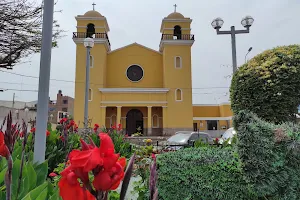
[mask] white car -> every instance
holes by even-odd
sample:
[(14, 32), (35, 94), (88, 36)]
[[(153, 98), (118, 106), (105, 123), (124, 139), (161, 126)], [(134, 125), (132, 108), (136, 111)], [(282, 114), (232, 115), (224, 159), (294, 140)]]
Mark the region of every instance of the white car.
[(233, 129), (235, 128), (229, 128), (222, 136), (219, 140), (219, 144), (221, 144), (225, 141), (229, 139), (228, 143), (231, 144), (232, 138), (238, 133)]

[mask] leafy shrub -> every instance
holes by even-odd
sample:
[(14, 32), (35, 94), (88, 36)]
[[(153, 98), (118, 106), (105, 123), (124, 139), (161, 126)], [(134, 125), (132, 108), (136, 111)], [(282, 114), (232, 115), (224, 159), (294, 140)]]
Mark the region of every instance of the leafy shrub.
[(258, 55), (245, 64), (240, 67), (233, 77), (230, 90), (230, 94), (232, 110), (236, 114), (240, 111), (246, 109), (252, 111), (265, 120), (277, 123), (296, 120), (295, 113), (297, 113), (297, 108), (300, 103), (300, 45), (291, 45), (289, 46), (284, 46), (275, 48), (271, 50), (268, 50)]
[(158, 178), (158, 183), (159, 199), (166, 200), (200, 199), (205, 200), (219, 199), (226, 200), (249, 200), (256, 199), (255, 195), (252, 191), (251, 186), (244, 181), (242, 176), (240, 164), (237, 153), (235, 152), (233, 148), (219, 148), (203, 147), (201, 148), (190, 148), (171, 153), (160, 154), (157, 158)]
[(288, 124), (276, 125), (263, 121), (254, 114), (247, 111), (241, 111), (234, 119), (234, 126), (238, 133), (238, 151), (242, 164), (243, 162), (242, 169), (245, 179), (254, 186), (254, 189), (261, 198), (265, 199), (284, 199), (293, 200), (300, 199), (300, 127), (294, 124)]

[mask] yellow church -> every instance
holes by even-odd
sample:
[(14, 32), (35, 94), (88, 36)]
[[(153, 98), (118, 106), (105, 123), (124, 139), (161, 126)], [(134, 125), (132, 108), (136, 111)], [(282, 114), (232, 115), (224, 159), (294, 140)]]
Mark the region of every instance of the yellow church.
[(218, 105), (192, 105), (192, 74), (191, 49), (196, 38), (191, 32), (192, 19), (184, 16), (176, 11), (163, 18), (160, 28), (161, 35), (158, 51), (135, 43), (113, 50), (112, 51), (108, 34), (110, 30), (106, 17), (94, 10), (90, 10), (83, 15), (76, 16), (77, 24), (77, 32), (73, 32), (73, 40), (76, 45), (76, 65), (74, 119), (83, 123), (84, 111), (86, 52), (83, 42), (86, 37), (93, 37), (95, 45), (91, 50), (90, 59), (89, 119), (94, 123), (108, 127), (120, 123), (128, 136), (139, 131), (148, 136), (157, 136), (172, 135), (177, 131), (190, 130), (218, 130), (230, 128), (232, 115), (229, 102)]

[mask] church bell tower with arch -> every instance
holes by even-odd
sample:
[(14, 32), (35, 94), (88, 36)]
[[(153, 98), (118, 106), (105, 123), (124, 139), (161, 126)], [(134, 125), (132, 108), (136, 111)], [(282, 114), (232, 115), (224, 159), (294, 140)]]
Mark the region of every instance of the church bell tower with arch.
[(165, 116), (164, 118), (165, 124), (164, 132), (174, 133), (174, 130), (178, 131), (181, 130), (192, 130), (193, 118), (192, 89), (192, 79), (191, 72), (192, 74), (191, 55), (191, 48), (194, 42), (194, 35), (191, 34), (191, 25), (192, 19), (185, 17), (180, 13), (176, 11), (177, 6), (175, 3), (175, 11), (163, 19), (160, 30), (162, 34), (159, 50), (163, 55), (163, 87), (169, 89), (167, 96), (168, 105), (164, 112)]

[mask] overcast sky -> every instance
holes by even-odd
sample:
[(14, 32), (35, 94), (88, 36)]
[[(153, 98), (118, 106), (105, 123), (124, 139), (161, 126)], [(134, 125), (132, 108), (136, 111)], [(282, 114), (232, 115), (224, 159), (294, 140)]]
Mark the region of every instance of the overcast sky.
[[(241, 19), (247, 15), (251, 15), (255, 20), (249, 34), (236, 35), (238, 64), (243, 64), (249, 47), (254, 47), (248, 55), (248, 59), (268, 49), (281, 45), (300, 44), (299, 34), (300, 30), (299, 21), (300, 0), (212, 0), (208, 1), (198, 0), (186, 0), (182, 1), (170, 0), (95, 0), (96, 10), (106, 17), (110, 27), (109, 38), (112, 46), (112, 50), (136, 42), (156, 50), (158, 50), (161, 35), (160, 30), (161, 20), (170, 13), (174, 11), (174, 3), (178, 5), (177, 11), (193, 19), (192, 26), (192, 34), (195, 34), (195, 41), (192, 51), (193, 102), (199, 104), (214, 104), (228, 101), (228, 90), (232, 68), (230, 35), (216, 35), (215, 31), (210, 24), (214, 18), (220, 17), (225, 21), (221, 30), (227, 30), (234, 24), (237, 30), (243, 28), (240, 23)], [(74, 91), (75, 69), (75, 45), (72, 39), (72, 32), (76, 32), (76, 23), (75, 16), (92, 9), (92, 0), (59, 0), (54, 10), (62, 10), (62, 13), (55, 13), (55, 18), (66, 32), (66, 36), (58, 42), (59, 47), (52, 50), (51, 79), (63, 79), (71, 82), (61, 82), (52, 80), (50, 84), (50, 99), (56, 99), (57, 90), (61, 89), (64, 95), (74, 97)], [(38, 90), (38, 79), (21, 76), (0, 72), (0, 88), (24, 90)], [(27, 58), (25, 63), (17, 65), (10, 72), (37, 77), (39, 73), (39, 53)], [(13, 94), (15, 92), (17, 101), (30, 101), (37, 100), (37, 92), (16, 91), (7, 91), (0, 94), (0, 100), (12, 100)]]

